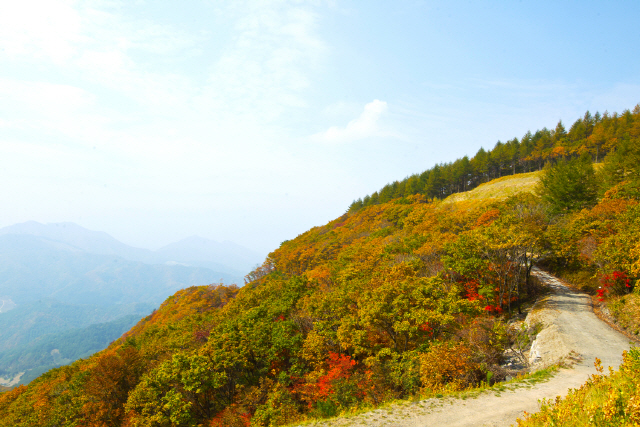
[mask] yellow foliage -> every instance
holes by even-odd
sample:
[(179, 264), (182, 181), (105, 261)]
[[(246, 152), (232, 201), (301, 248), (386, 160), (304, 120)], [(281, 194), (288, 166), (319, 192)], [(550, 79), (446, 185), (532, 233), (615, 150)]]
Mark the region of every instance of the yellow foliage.
[[(518, 426), (522, 427), (545, 426), (551, 425), (560, 426), (581, 426), (586, 424), (601, 426), (640, 426), (640, 348), (632, 348), (629, 352), (625, 352), (624, 361), (619, 371), (610, 370), (610, 376), (598, 374), (592, 376), (587, 383), (577, 390), (571, 390), (564, 400), (558, 396), (554, 402), (544, 401), (540, 412), (535, 414), (526, 414), (523, 420), (518, 418)], [(602, 373), (598, 358), (596, 359), (596, 368)]]
[(425, 391), (437, 392), (445, 390), (450, 391), (456, 391), (464, 389), (468, 387), (470, 380), (477, 372), (478, 366), (471, 360), (473, 353), (469, 347), (462, 343), (453, 344), (442, 342), (438, 342), (432, 346), (428, 352), (423, 354), (420, 359), (420, 378)]

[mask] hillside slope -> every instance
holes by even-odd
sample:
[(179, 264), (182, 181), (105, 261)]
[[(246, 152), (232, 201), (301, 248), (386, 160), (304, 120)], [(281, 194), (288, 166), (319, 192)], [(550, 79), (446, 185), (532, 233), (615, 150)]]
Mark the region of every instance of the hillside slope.
[[(97, 423), (109, 411), (116, 411), (118, 422), (147, 423), (151, 414), (167, 422), (181, 412), (186, 425), (217, 420), (224, 425), (251, 415), (255, 423), (278, 424), (308, 417), (332, 415), (342, 407), (376, 403), (413, 394), (433, 377), (432, 388), (463, 387), (480, 382), (490, 372), (497, 379), (504, 375), (498, 365), (505, 343), (504, 329), (496, 318), (484, 315), (487, 303), (495, 311), (514, 309), (516, 300), (527, 295), (524, 269), (510, 267), (506, 288), (481, 285), (499, 270), (486, 269), (498, 259), (480, 260), (473, 280), (444, 272), (458, 260), (443, 260), (444, 255), (457, 253), (456, 236), (467, 234), (474, 239), (536, 222), (535, 210), (520, 218), (513, 213), (530, 205), (529, 197), (498, 202), (479, 201), (450, 204), (428, 202), (416, 195), (411, 199), (374, 206), (346, 215), (282, 244), (252, 276), (252, 282), (243, 288), (192, 288), (178, 293), (111, 347), (87, 360), (53, 370), (28, 386), (2, 396), (0, 425), (21, 425), (18, 420), (29, 420), (30, 425), (38, 425), (54, 416)], [(459, 378), (449, 384), (431, 376), (428, 356), (466, 354), (455, 369)], [(514, 259), (527, 258), (529, 239), (509, 248)], [(71, 384), (62, 395), (52, 394), (50, 383)], [(105, 399), (102, 392), (117, 385), (121, 397)], [(30, 410), (34, 401), (46, 402), (37, 415)]]
[[(47, 425), (52, 420), (75, 420), (89, 425), (104, 422), (107, 413), (121, 424), (171, 425), (172, 417), (185, 417), (178, 425), (208, 422), (217, 425), (244, 425), (249, 418), (254, 425), (284, 424), (307, 418), (335, 415), (346, 408), (369, 405), (430, 390), (454, 390), (486, 380), (489, 371), (493, 380), (505, 376), (498, 363), (508, 341), (498, 313), (517, 309), (518, 301), (536, 290), (528, 284), (522, 262), (531, 263), (531, 253), (542, 253), (541, 238), (545, 225), (535, 197), (524, 194), (504, 200), (464, 200), (452, 203), (430, 202), (417, 196), (371, 207), (343, 216), (281, 245), (252, 276), (253, 281), (243, 288), (201, 287), (180, 291), (108, 349), (84, 361), (50, 371), (30, 384), (0, 396), (0, 425)], [(58, 394), (55, 384), (60, 384), (64, 391)], [(118, 393), (106, 395), (103, 390), (114, 390)], [(37, 413), (31, 408), (40, 401)]]
[[(578, 168), (590, 174), (559, 175), (569, 184), (581, 184), (571, 177), (588, 175), (590, 192), (577, 208), (562, 208), (551, 214), (550, 203), (527, 191), (504, 198), (493, 195), (443, 202), (419, 192), (390, 193), (354, 208), (338, 218), (281, 244), (248, 278), (250, 282), (242, 288), (218, 286), (192, 287), (178, 292), (106, 350), (75, 364), (50, 371), (28, 385), (0, 395), (0, 426), (97, 425), (192, 426), (249, 426), (284, 425), (379, 405), (390, 400), (418, 396), (431, 396), (495, 382), (515, 373), (500, 366), (505, 349), (515, 342), (528, 341), (529, 331), (514, 335), (505, 321), (541, 292), (531, 274), (534, 263), (540, 261), (567, 277), (599, 277), (604, 300), (633, 295), (640, 272), (640, 205), (637, 201), (640, 178), (639, 160), (640, 108), (602, 122), (628, 132), (619, 136), (616, 130), (599, 126), (606, 138), (593, 143), (610, 147), (599, 184), (600, 196), (596, 194), (596, 178), (588, 154), (577, 162), (560, 159), (550, 170)], [(561, 131), (541, 151), (566, 142)], [(508, 179), (493, 183), (506, 192)]]

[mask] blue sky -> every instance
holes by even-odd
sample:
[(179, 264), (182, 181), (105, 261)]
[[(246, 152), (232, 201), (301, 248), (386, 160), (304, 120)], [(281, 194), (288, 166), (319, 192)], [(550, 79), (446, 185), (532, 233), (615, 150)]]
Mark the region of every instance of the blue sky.
[(258, 0), (212, 1), (25, 1), (0, 3), (0, 177), (2, 181), (0, 227), (33, 219), (44, 223), (70, 221), (91, 229), (105, 231), (127, 243), (152, 249), (194, 234), (217, 240), (230, 240), (266, 254), (282, 241), (341, 215), (353, 200), (375, 191), (387, 183), (476, 151), (543, 127), (554, 127), (560, 118), (568, 125), (587, 111), (621, 111), (640, 103), (639, 2), (451, 1), (280, 1)]

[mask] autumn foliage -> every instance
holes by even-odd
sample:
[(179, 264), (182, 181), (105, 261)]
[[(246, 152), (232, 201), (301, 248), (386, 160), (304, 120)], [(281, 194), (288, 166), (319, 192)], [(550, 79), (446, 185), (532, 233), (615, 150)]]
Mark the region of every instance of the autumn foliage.
[[(390, 399), (462, 389), (501, 379), (500, 359), (509, 340), (503, 319), (519, 310), (522, 302), (535, 297), (539, 289), (531, 278), (531, 269), (540, 259), (561, 273), (587, 272), (600, 278), (606, 289), (632, 292), (640, 272), (640, 208), (633, 194), (634, 170), (616, 175), (619, 166), (606, 166), (601, 182), (608, 182), (595, 206), (558, 214), (549, 211), (536, 194), (523, 193), (509, 198), (446, 202), (422, 191), (416, 180), (408, 179), (402, 193), (381, 192), (373, 203), (370, 198), (338, 218), (281, 244), (246, 280), (244, 287), (215, 285), (189, 288), (179, 291), (107, 349), (89, 358), (48, 372), (28, 385), (0, 394), (0, 426), (272, 426), (335, 415), (360, 407), (378, 405)], [(446, 168), (431, 171), (427, 178), (439, 196), (468, 188), (495, 175), (541, 168), (544, 161), (587, 151), (611, 164), (623, 161), (612, 154), (638, 126), (640, 109), (619, 116), (585, 117), (567, 133), (562, 127), (528, 136), (529, 154), (515, 158), (504, 157), (502, 146), (471, 160), (481, 173), (477, 178), (441, 180)], [(481, 157), (498, 163), (483, 165)]]
[(571, 389), (564, 399), (559, 396), (554, 400), (544, 401), (540, 412), (535, 414), (525, 414), (524, 419), (518, 421), (518, 426), (523, 427), (546, 426), (553, 425), (570, 427), (588, 425), (607, 426), (631, 426), (640, 425), (640, 349), (634, 348), (624, 354), (624, 360), (619, 370), (615, 372), (611, 371), (608, 377), (603, 374), (603, 370), (597, 358), (595, 363), (599, 373), (591, 376), (587, 382), (577, 390)]

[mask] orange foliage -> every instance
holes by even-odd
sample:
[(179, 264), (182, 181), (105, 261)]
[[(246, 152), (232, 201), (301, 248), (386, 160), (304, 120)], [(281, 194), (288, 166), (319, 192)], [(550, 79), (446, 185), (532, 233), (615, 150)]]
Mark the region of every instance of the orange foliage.
[(27, 390), (27, 386), (21, 385), (13, 389), (2, 393), (0, 393), (0, 412), (5, 410), (22, 394)]
[(234, 404), (226, 408), (214, 417), (209, 424), (210, 427), (249, 427), (251, 423), (251, 414), (243, 408)]
[(500, 211), (497, 209), (491, 209), (487, 211), (480, 215), (476, 221), (476, 227), (481, 227), (489, 225), (493, 223), (496, 218), (500, 215)]
[(630, 207), (637, 205), (638, 202), (634, 200), (624, 199), (613, 199), (605, 197), (606, 198), (592, 208), (588, 216), (610, 219), (615, 219), (616, 216), (625, 211)]
[(85, 425), (93, 427), (105, 427), (121, 424), (125, 414), (124, 407), (129, 393), (136, 385), (142, 372), (142, 362), (136, 348), (128, 347), (117, 352), (109, 351), (103, 353), (95, 360), (95, 364), (90, 372), (90, 376), (85, 385), (86, 401), (82, 409), (85, 419)]
[(128, 332), (121, 337), (116, 343), (122, 343), (126, 338), (140, 335), (151, 326), (160, 326), (174, 323), (183, 317), (193, 315), (194, 312), (201, 313), (224, 307), (229, 301), (235, 297), (239, 290), (236, 285), (226, 286), (220, 284), (215, 285), (192, 287), (180, 290), (163, 302), (160, 308), (142, 320)]

